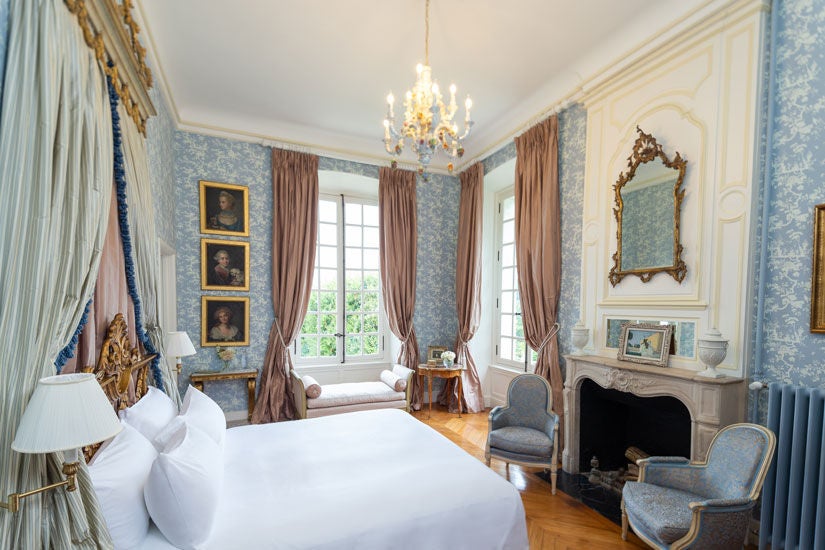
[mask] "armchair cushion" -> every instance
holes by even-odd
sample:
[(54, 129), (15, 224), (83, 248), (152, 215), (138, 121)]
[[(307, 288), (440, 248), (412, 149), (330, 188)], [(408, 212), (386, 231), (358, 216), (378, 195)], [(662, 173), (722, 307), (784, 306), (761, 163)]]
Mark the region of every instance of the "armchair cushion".
[(549, 457), (553, 449), (553, 443), (549, 436), (541, 431), (530, 428), (514, 426), (506, 426), (492, 431), (489, 435), (490, 447), (514, 453), (542, 457)]
[(705, 500), (704, 497), (688, 492), (641, 482), (626, 482), (623, 491), (626, 512), (633, 525), (640, 527), (642, 532), (652, 534), (660, 541), (670, 544), (687, 534), (691, 524), (692, 513), (689, 504), (693, 502)]

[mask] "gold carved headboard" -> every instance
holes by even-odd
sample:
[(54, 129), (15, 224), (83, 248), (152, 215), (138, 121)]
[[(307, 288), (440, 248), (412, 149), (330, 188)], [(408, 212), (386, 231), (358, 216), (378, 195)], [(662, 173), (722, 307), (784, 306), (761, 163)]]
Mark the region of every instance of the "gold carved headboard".
[[(138, 401), (147, 391), (148, 366), (157, 355), (143, 356), (138, 347), (133, 347), (128, 337), (127, 325), (122, 314), (118, 313), (109, 325), (105, 339), (102, 344), (97, 365), (85, 367), (82, 372), (93, 373), (116, 411), (124, 409)], [(84, 448), (84, 454), (87, 461), (93, 456), (100, 444)]]

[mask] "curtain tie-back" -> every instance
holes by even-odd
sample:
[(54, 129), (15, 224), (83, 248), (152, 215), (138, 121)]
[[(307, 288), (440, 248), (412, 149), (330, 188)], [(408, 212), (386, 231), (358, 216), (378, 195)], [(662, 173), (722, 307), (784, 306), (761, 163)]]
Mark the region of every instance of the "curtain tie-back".
[(274, 319), (274, 324), (280, 341), (283, 346), (287, 351), (288, 353), (288, 346), (283, 337), (278, 320), (278, 319), (277, 315)]
[(551, 329), (547, 335), (543, 340), (538, 349), (536, 351), (538, 355), (546, 345), (552, 338), (554, 336), (558, 333), (560, 329), (560, 325), (556, 322), (551, 328)]

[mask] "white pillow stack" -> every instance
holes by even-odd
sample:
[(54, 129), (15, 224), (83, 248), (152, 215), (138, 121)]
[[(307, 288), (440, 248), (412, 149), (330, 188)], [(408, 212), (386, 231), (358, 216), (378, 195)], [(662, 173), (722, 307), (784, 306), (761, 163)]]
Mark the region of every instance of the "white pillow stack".
[(122, 420), (123, 428), (121, 432), (98, 449), (88, 468), (89, 474), (100, 505), (101, 511), (116, 549), (130, 549), (140, 546), (147, 534), (149, 526), (149, 514), (144, 499), (144, 487), (153, 464), (158, 454), (153, 445), (134, 428)]
[(178, 413), (175, 403), (162, 391), (150, 386), (147, 393), (136, 403), (127, 409), (121, 410), (119, 414), (121, 419), (137, 430), (148, 440), (152, 441), (162, 429), (166, 427), (169, 423)]
[(152, 440), (159, 452), (166, 447), (172, 437), (178, 430), (182, 424), (186, 423), (201, 430), (211, 437), (222, 450), (224, 445), (226, 430), (226, 420), (223, 412), (219, 405), (202, 392), (190, 385), (184, 397), (181, 409), (181, 414), (170, 421), (165, 428), (159, 431)]

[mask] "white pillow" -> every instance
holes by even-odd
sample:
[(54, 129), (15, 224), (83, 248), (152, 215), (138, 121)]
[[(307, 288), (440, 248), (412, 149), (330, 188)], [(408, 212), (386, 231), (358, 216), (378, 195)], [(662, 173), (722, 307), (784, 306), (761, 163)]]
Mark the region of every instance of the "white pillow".
[(223, 462), (221, 450), (212, 438), (199, 429), (184, 422), (154, 462), (144, 489), (144, 497), (151, 518), (163, 534), (174, 546), (185, 549), (198, 548), (209, 538), (214, 524), (223, 484)]
[(181, 414), (170, 422), (156, 435), (152, 441), (157, 449), (161, 451), (165, 448), (183, 423), (187, 423), (203, 431), (208, 435), (223, 449), (226, 431), (226, 419), (221, 407), (205, 394), (190, 385), (187, 390), (181, 408)]
[(302, 382), (304, 385), (306, 396), (309, 398), (319, 398), (322, 392), (322, 388), (318, 382), (311, 375), (305, 375), (301, 377)]
[(402, 378), (396, 374), (387, 370), (383, 370), (380, 374), (380, 380), (382, 381), (396, 392), (402, 392), (406, 390), (407, 384), (406, 379)]
[(120, 411), (120, 418), (140, 432), (147, 440), (152, 441), (156, 436), (178, 413), (175, 403), (162, 391), (150, 386), (147, 393), (136, 403), (130, 407)]
[(140, 546), (146, 537), (149, 526), (149, 515), (144, 499), (144, 487), (153, 463), (158, 454), (152, 444), (135, 429), (121, 420), (123, 427), (121, 432), (102, 446), (97, 452), (88, 466), (89, 474), (99, 502), (101, 511), (116, 549), (128, 549)]

